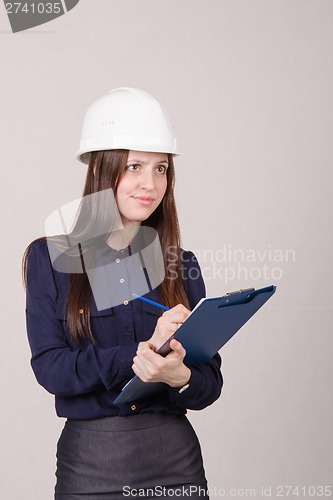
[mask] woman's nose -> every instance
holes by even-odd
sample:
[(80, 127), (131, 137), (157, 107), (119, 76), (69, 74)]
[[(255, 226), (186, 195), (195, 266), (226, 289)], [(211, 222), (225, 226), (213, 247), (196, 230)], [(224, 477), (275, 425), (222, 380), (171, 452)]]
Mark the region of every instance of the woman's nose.
[(144, 171), (143, 169), (140, 179), (140, 183), (141, 187), (147, 190), (151, 190), (154, 188), (155, 184), (154, 177), (154, 172), (149, 169), (145, 169)]

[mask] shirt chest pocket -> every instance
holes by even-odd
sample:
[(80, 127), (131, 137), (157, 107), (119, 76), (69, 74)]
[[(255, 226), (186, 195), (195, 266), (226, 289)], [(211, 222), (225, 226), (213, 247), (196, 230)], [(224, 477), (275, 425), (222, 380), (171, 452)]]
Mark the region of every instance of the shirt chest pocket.
[[(114, 323), (114, 313), (112, 308), (105, 309), (99, 311), (93, 304), (90, 313), (90, 324), (96, 343), (100, 346), (106, 348), (116, 346), (117, 344), (116, 326)], [(73, 342), (69, 330), (67, 322), (67, 311), (66, 302), (62, 301), (58, 301), (56, 308), (56, 317), (62, 324), (66, 336), (72, 345)], [(84, 321), (84, 313), (82, 309), (79, 313), (81, 315)], [(75, 344), (76, 348), (77, 344)]]
[(142, 322), (140, 322), (140, 326), (142, 325), (142, 331), (140, 327), (138, 333), (138, 340), (145, 340), (149, 339), (152, 335), (155, 329), (157, 322), (159, 318), (163, 313), (163, 311), (155, 306), (144, 302), (140, 302), (140, 307), (142, 318)]

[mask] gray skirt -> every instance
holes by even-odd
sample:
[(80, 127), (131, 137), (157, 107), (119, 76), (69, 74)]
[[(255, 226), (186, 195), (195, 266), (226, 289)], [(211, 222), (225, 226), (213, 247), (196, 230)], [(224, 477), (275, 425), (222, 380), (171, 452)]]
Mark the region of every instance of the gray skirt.
[(193, 428), (185, 415), (151, 414), (143, 414), (124, 417), (112, 417), (90, 420), (67, 420), (57, 445), (57, 462), (55, 500), (99, 500), (135, 498), (160, 498), (171, 497), (199, 499), (208, 499), (207, 486), (199, 441)]

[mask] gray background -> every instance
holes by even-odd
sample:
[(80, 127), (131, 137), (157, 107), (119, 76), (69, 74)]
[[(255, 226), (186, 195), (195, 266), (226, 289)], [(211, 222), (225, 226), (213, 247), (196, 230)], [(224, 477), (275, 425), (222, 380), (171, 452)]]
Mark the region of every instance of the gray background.
[[(333, 2), (326, 0), (83, 0), (69, 13), (45, 25), (13, 35), (4, 8), (0, 8), (2, 229), (1, 346), (1, 430), (0, 497), (12, 500), (49, 500), (53, 494), (56, 442), (64, 422), (55, 415), (53, 397), (37, 385), (29, 365), (30, 353), (25, 333), (24, 294), (20, 279), (20, 260), (27, 243), (44, 233), (44, 220), (54, 209), (81, 195), (86, 169), (74, 159), (86, 106), (112, 88), (124, 85), (143, 87), (161, 100), (172, 116), (184, 155), (177, 159), (177, 197), (184, 247), (195, 251), (205, 272), (208, 295), (216, 295), (241, 287), (277, 284), (277, 294), (222, 351), (225, 384), (222, 398), (204, 411), (188, 413), (200, 438), (210, 487), (225, 490), (225, 495), (250, 496), (245, 490), (253, 487), (260, 498), (262, 486), (272, 488), (271, 498), (278, 497), (277, 485), (309, 486), (329, 485), (333, 478), (332, 439), (332, 217), (331, 204), (332, 174)], [(257, 256), (254, 262), (239, 262), (233, 257), (222, 263), (221, 249), (253, 250)], [(283, 263), (258, 256), (267, 249), (282, 251)], [(239, 263), (245, 268), (229, 280), (225, 277), (226, 268), (236, 269)], [(271, 270), (266, 277), (260, 270), (264, 263)], [(295, 259), (286, 259), (286, 250), (295, 251)], [(278, 268), (279, 275), (272, 276), (272, 268)], [(300, 497), (309, 497), (305, 489)]]

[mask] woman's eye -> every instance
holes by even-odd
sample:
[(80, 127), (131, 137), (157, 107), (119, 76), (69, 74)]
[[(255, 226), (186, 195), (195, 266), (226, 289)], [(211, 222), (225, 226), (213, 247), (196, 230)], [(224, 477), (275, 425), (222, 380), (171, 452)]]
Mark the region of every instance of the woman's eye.
[(157, 168), (158, 173), (166, 173), (167, 167), (163, 165), (159, 165)]
[(127, 165), (127, 170), (133, 171), (137, 171), (139, 169), (139, 165), (137, 164), (133, 164), (131, 165)]

